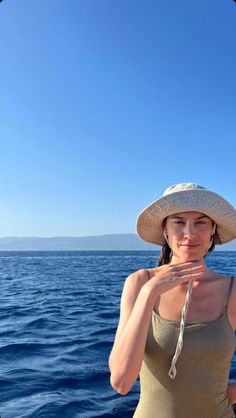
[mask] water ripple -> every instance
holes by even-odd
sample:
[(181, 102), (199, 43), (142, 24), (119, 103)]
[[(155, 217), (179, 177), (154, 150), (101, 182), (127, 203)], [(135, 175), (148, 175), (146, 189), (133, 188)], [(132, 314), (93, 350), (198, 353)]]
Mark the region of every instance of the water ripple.
[[(118, 396), (112, 389), (109, 382), (108, 357), (113, 343), (119, 316), (119, 302), (124, 280), (132, 272), (142, 267), (156, 266), (157, 252), (88, 252), (0, 252), (1, 304), (0, 329), (0, 359), (1, 371), (0, 386), (1, 418), (90, 418), (101, 417), (105, 418), (120, 417), (131, 418), (139, 398), (139, 386), (138, 381), (131, 392), (125, 397)], [(235, 253), (218, 253), (209, 256), (209, 265), (219, 271), (229, 274), (235, 274), (236, 264)], [(235, 378), (236, 360), (232, 361), (231, 379)]]

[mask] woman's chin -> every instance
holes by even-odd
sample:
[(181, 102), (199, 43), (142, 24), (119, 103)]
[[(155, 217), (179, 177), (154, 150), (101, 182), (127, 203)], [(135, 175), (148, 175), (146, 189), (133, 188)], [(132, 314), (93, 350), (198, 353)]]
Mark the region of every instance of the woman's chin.
[(184, 260), (187, 261), (192, 261), (199, 260), (203, 259), (205, 252), (206, 251), (203, 251), (202, 247), (191, 248), (185, 247), (181, 247), (181, 251), (179, 251), (179, 257)]
[(194, 253), (190, 254), (186, 253), (182, 254), (178, 254), (178, 256), (177, 256), (179, 260), (179, 262), (189, 262), (202, 260), (204, 256), (202, 253), (198, 252), (199, 253)]

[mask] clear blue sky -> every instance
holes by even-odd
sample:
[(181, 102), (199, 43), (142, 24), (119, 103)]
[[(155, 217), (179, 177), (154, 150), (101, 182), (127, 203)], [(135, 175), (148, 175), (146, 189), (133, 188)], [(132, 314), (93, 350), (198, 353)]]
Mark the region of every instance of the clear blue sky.
[(186, 181), (196, 182), (225, 196), (232, 204), (236, 206), (236, 178), (235, 173), (236, 143), (236, 3), (231, 0), (187, 0), (183, 1), (149, 0), (49, 0), (4, 0), (0, 5), (0, 50), (1, 64), (0, 75), (0, 170), (1, 200), (0, 209), (1, 221), (0, 236), (77, 236), (113, 233), (134, 233), (137, 214), (164, 191), (169, 185)]

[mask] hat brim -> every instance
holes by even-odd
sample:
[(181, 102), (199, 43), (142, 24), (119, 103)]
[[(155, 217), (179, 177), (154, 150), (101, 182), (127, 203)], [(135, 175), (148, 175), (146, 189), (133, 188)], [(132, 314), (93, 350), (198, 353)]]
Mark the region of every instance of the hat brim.
[(217, 224), (217, 236), (215, 244), (221, 244), (226, 243), (236, 238), (236, 210), (232, 205), (219, 195), (204, 189), (197, 190), (187, 190), (174, 192), (155, 201), (145, 208), (139, 215), (137, 219), (137, 232), (141, 239), (147, 242), (163, 246), (166, 242), (163, 236), (162, 225), (164, 219), (168, 216), (178, 213), (192, 211), (200, 212), (210, 217)]

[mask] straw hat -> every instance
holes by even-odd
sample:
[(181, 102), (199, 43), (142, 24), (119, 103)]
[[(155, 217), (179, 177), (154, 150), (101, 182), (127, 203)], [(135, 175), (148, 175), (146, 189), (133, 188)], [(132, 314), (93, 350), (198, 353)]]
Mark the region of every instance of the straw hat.
[(171, 186), (166, 189), (161, 198), (153, 202), (140, 213), (137, 219), (137, 233), (144, 241), (163, 246), (165, 243), (162, 230), (162, 222), (167, 216), (182, 212), (193, 211), (202, 213), (210, 217), (217, 224), (217, 236), (214, 244), (222, 244), (230, 241), (236, 238), (236, 211), (234, 207), (221, 196), (195, 183), (181, 183)]

